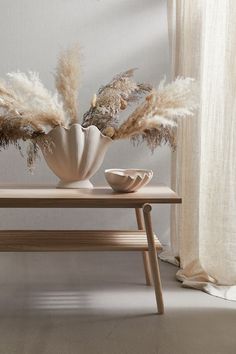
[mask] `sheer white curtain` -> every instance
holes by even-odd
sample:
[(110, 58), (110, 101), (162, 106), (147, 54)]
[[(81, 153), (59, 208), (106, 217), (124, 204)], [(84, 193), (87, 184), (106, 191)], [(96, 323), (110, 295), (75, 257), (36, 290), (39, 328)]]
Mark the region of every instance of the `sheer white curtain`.
[(172, 208), (172, 223), (171, 242), (172, 252), (176, 259), (180, 260), (180, 269), (177, 274), (178, 279), (183, 280), (183, 285), (201, 289), (213, 295), (236, 300), (236, 19), (236, 0), (168, 0), (168, 19), (172, 60), (173, 76), (181, 75), (194, 77), (199, 80), (200, 92), (200, 107), (198, 115), (181, 123), (178, 128), (178, 150), (173, 154), (172, 169), (172, 180), (173, 188), (179, 192), (183, 199), (182, 207)]

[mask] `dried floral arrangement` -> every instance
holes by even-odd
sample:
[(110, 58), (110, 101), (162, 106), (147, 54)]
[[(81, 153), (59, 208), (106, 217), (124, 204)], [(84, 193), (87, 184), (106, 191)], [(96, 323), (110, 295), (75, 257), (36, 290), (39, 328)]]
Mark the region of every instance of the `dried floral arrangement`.
[[(142, 83), (136, 83), (133, 78), (134, 68), (115, 76), (107, 85), (101, 87), (93, 97), (90, 108), (83, 116), (81, 124), (84, 128), (94, 125), (105, 135), (114, 140), (129, 138), (133, 141), (145, 141), (151, 150), (163, 144), (169, 144), (174, 150), (175, 146), (175, 128), (178, 118), (193, 114), (196, 107), (196, 95), (194, 79), (189, 78), (178, 78), (173, 82), (166, 85), (164, 79), (156, 90), (149, 85)], [(77, 46), (63, 52), (59, 57), (55, 73), (56, 94), (53, 94), (46, 89), (40, 80), (38, 74), (34, 72), (23, 73), (19, 72), (7, 73), (8, 81), (0, 80), (0, 149), (12, 144), (21, 149), (21, 141), (28, 141), (27, 159), (29, 168), (33, 165), (38, 150), (37, 143), (38, 139), (43, 139), (48, 131), (57, 126), (62, 126), (66, 128), (75, 123), (79, 123), (79, 118), (77, 97), (80, 79), (79, 50)], [(119, 122), (119, 113), (124, 110), (131, 104), (139, 100), (145, 95), (145, 100), (130, 114), (124, 122)], [(45, 146), (51, 144), (45, 140)]]

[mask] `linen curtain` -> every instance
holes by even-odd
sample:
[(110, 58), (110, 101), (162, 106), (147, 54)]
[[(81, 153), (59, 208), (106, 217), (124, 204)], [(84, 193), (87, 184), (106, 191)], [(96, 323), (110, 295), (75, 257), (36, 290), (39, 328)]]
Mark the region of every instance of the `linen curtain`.
[[(182, 281), (184, 286), (200, 289), (217, 296), (236, 301), (236, 20), (236, 0), (168, 0), (168, 20), (173, 77), (180, 76), (188, 76), (196, 78), (199, 82), (200, 100), (199, 111), (196, 116), (187, 119), (179, 124), (177, 132), (178, 147), (172, 158), (172, 187), (183, 197), (183, 203), (181, 207), (173, 207), (171, 221), (171, 248), (174, 259), (180, 261), (180, 269), (177, 274), (177, 278)], [(163, 258), (167, 258), (164, 253)]]

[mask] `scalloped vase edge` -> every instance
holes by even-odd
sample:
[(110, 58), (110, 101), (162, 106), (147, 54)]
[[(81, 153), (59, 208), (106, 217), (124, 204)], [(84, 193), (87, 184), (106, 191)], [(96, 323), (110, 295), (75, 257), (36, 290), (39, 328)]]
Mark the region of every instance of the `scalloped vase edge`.
[(53, 128), (45, 137), (50, 142), (50, 149), (45, 149), (43, 142), (38, 143), (47, 164), (50, 169), (60, 180), (56, 188), (93, 188), (92, 184), (89, 180), (98, 170), (100, 168), (107, 150), (113, 140), (103, 135), (97, 127), (92, 125), (87, 128), (83, 128), (79, 123), (74, 123), (70, 128), (58, 127)]

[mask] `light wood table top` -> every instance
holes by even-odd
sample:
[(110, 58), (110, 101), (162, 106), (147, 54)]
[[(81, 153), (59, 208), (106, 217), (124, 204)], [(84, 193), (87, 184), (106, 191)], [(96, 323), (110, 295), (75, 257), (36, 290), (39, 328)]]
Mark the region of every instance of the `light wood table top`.
[(132, 193), (119, 193), (115, 192), (109, 187), (96, 187), (92, 189), (58, 189), (54, 186), (40, 185), (13, 185), (7, 184), (5, 185), (0, 185), (0, 208), (68, 208), (113, 208), (137, 208), (142, 207), (145, 203), (154, 204), (164, 204), (181, 203), (181, 198), (170, 188), (162, 184), (154, 186), (147, 186), (136, 192)]

